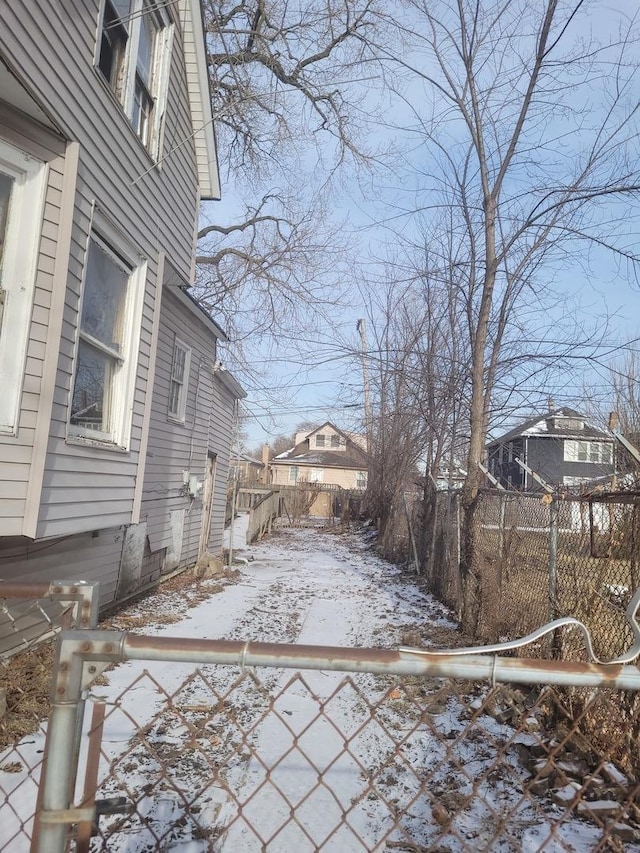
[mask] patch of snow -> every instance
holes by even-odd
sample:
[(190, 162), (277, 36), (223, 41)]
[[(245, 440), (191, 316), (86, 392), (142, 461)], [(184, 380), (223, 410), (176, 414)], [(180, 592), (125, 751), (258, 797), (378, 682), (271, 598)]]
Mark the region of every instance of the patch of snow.
[[(495, 852), (589, 850), (602, 838), (599, 828), (573, 817), (554, 827), (562, 812), (548, 801), (522, 798), (522, 786), (530, 774), (508, 750), (497, 765), (498, 743), (534, 743), (534, 733), (520, 733), (483, 712), (481, 704), (452, 690), (444, 695), (441, 680), (427, 679), (413, 699), (404, 681), (369, 674), (286, 670), (265, 668), (244, 673), (237, 667), (132, 661), (113, 668), (90, 692), (90, 700), (107, 702), (100, 775), (106, 777), (112, 762), (120, 776), (108, 778), (98, 796), (128, 793), (140, 816), (117, 828), (118, 818), (100, 818), (110, 852), (161, 849), (192, 853), (212, 849), (224, 853), (264, 850), (263, 839), (278, 834), (267, 846), (270, 853), (294, 853), (320, 848), (333, 851), (381, 850), (412, 838), (429, 850), (490, 849)], [(360, 538), (297, 529), (241, 549), (253, 559), (241, 568), (239, 583), (225, 585), (210, 581), (211, 596), (185, 613), (178, 623), (144, 629), (152, 635), (321, 645), (398, 647), (405, 632), (416, 632), (428, 643), (430, 629), (456, 628), (445, 608), (398, 568), (377, 557)], [(16, 822), (32, 813), (37, 789), (26, 770), (10, 781), (17, 790), (7, 820), (0, 821), (0, 850)], [(21, 747), (35, 760), (43, 746), (43, 733), (27, 737)], [(157, 601), (153, 596), (131, 607), (132, 612), (154, 614)], [(215, 834), (215, 846), (195, 836), (198, 825)], [(244, 514), (233, 521), (234, 548), (239, 545)], [(494, 838), (496, 820), (504, 821), (510, 836)], [(184, 802), (193, 803), (198, 810), (192, 823)], [(291, 804), (295, 804), (297, 822), (289, 820)], [(492, 779), (494, 765), (507, 775)], [(349, 819), (331, 836), (346, 811)], [(13, 842), (12, 853), (29, 849)], [(239, 814), (233, 796), (245, 804)], [(9, 774), (2, 772), (1, 783), (6, 788)], [(79, 766), (87, 760), (85, 743)]]

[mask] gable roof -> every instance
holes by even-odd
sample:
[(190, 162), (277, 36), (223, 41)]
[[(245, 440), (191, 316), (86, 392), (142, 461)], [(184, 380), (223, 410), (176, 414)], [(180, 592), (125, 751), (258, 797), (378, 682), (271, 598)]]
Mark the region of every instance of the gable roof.
[(340, 429), (331, 422), (327, 421), (320, 426), (312, 430), (307, 433), (306, 440), (307, 440), (313, 435), (319, 433), (327, 427), (331, 427), (334, 431), (340, 435), (346, 439), (344, 440), (348, 440), (351, 438), (347, 433)]
[(221, 195), (218, 163), (212, 112), (206, 53), (206, 41), (201, 0), (182, 0), (182, 26), (188, 94), (192, 121), (197, 170), (201, 198), (219, 200)]
[[(488, 448), (522, 436), (549, 437), (558, 437), (583, 439), (588, 438), (613, 440), (609, 434), (590, 423), (586, 415), (567, 407), (563, 407), (530, 417), (512, 429), (488, 443)], [(573, 428), (564, 428), (556, 427), (554, 419), (558, 417), (562, 417), (579, 419), (584, 422), (584, 429), (580, 430)]]
[(303, 446), (307, 442), (302, 442), (286, 454), (281, 454), (271, 462), (285, 461), (291, 464), (303, 464), (321, 467), (344, 468), (350, 469), (365, 470), (368, 465), (368, 457), (362, 449), (353, 444), (343, 451), (312, 449)]
[[(362, 470), (366, 469), (368, 465), (368, 455), (349, 435), (328, 420), (320, 426), (308, 432), (305, 438), (290, 449), (273, 458), (270, 463), (285, 463), (304, 464), (316, 466)], [(340, 450), (310, 448), (310, 437), (322, 431), (328, 426), (345, 439), (346, 449)]]

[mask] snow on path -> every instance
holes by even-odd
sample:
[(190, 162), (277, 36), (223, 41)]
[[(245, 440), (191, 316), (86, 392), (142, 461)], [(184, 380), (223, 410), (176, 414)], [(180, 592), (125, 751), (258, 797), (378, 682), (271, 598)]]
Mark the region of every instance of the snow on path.
[[(256, 682), (233, 667), (202, 666), (197, 676), (192, 665), (131, 661), (107, 672), (107, 683), (93, 686), (90, 697), (107, 702), (101, 773), (107, 773), (110, 760), (116, 771), (103, 787), (102, 797), (126, 792), (142, 817), (116, 829), (115, 820), (102, 818), (101, 826), (112, 831), (105, 844), (109, 851), (172, 850), (193, 853), (208, 850), (249, 853), (263, 849), (254, 829), (267, 838), (276, 833), (267, 848), (271, 853), (303, 853), (319, 848), (336, 851), (384, 850), (384, 836), (394, 822), (392, 803), (400, 797), (411, 804), (403, 819), (404, 830), (427, 845), (437, 832), (429, 800), (420, 791), (420, 777), (442, 763), (429, 785), (463, 792), (473, 786), (446, 758), (443, 738), (463, 731), (468, 723), (455, 696), (435, 717), (441, 738), (421, 724), (414, 705), (386, 703), (376, 715), (378, 725), (353, 738), (345, 752), (344, 743), (369, 717), (368, 705), (384, 696), (389, 684), (374, 676), (358, 675), (329, 702), (330, 711), (319, 716), (317, 706), (339, 687), (346, 674), (314, 671), (297, 676), (291, 670), (259, 669)], [(453, 628), (444, 608), (389, 564), (375, 556), (358, 537), (322, 534), (314, 530), (293, 530), (240, 550), (249, 562), (241, 567), (239, 581), (220, 590), (216, 581), (201, 584), (213, 593), (174, 624), (141, 628), (141, 633), (165, 636), (351, 646), (397, 646), (406, 632), (417, 629), (428, 640), (430, 627)], [(508, 813), (518, 798), (511, 789), (499, 786), (484, 791), (491, 808), (475, 805), (458, 823), (471, 850), (590, 850), (598, 836), (595, 828), (578, 821), (562, 826), (555, 839), (546, 844), (549, 827), (541, 811), (518, 805), (513, 818), (522, 825), (517, 844), (499, 842), (485, 849), (483, 832), (491, 832), (491, 809)], [(457, 745), (456, 761), (481, 773), (496, 757), (486, 741)], [(224, 784), (212, 783), (211, 769), (225, 749), (232, 759), (224, 768)], [(513, 736), (513, 731), (483, 715), (484, 729), (496, 738)], [(128, 614), (147, 613), (151, 621), (158, 598), (153, 596), (128, 610)], [(228, 689), (230, 697), (220, 712), (203, 718), (197, 708), (211, 708)], [(198, 827), (228, 827), (214, 843), (198, 834)], [(398, 751), (382, 727), (391, 731), (412, 730)], [(372, 793), (364, 768), (384, 767)], [(27, 795), (11, 806), (27, 817), (34, 808)], [(287, 800), (296, 806), (296, 817), (304, 826), (304, 834), (295, 820), (277, 832), (291, 810)], [(197, 821), (185, 820), (184, 801), (197, 803)], [(439, 850), (461, 850), (459, 838), (441, 841)], [(246, 804), (240, 818), (224, 787)], [(24, 750), (42, 750), (42, 737), (32, 735)], [(0, 848), (13, 827), (0, 818)], [(327, 839), (346, 811), (347, 825)], [(166, 694), (172, 695), (173, 717), (166, 705)], [(262, 761), (272, 769), (267, 781)], [(322, 785), (316, 785), (318, 773), (325, 774)], [(11, 851), (27, 849), (13, 842)], [(193, 747), (194, 731), (202, 733)]]

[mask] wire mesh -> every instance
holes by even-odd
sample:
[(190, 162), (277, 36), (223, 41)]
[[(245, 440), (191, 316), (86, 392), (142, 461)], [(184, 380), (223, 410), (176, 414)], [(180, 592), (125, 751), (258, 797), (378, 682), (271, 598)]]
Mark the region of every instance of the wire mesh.
[(43, 755), (44, 720), (50, 707), (48, 699), (55, 655), (52, 639), (63, 627), (94, 627), (100, 585), (60, 581), (50, 584), (0, 583), (0, 656), (0, 849), (29, 850), (37, 801), (37, 787), (42, 767)]
[[(640, 790), (629, 746), (638, 730), (638, 702), (629, 696), (628, 727), (614, 750), (583, 737), (579, 724), (584, 715), (601, 714), (610, 706), (611, 692), (573, 689), (570, 694), (545, 687), (527, 691), (439, 679), (316, 672), (285, 674), (278, 670), (199, 667), (173, 689), (168, 689), (162, 670), (143, 671), (106, 705), (104, 729), (99, 732), (101, 769), (95, 795), (100, 803), (119, 803), (120, 813), (102, 815), (96, 824), (90, 850), (263, 850), (410, 851), (623, 850), (638, 849)], [(153, 697), (152, 708), (140, 697)]]
[[(640, 506), (636, 504), (608, 502), (604, 493), (589, 501), (565, 496), (553, 503), (550, 495), (528, 495), (515, 492), (480, 493), (474, 516), (472, 535), (472, 560), (474, 572), (479, 581), (477, 626), (474, 640), (491, 641), (521, 637), (551, 618), (572, 615), (584, 622), (592, 634), (596, 655), (602, 659), (611, 659), (627, 648), (631, 640), (625, 610), (633, 592), (640, 584)], [(435, 537), (436, 543), (432, 588), (443, 601), (456, 610), (460, 609), (462, 584), (459, 563), (461, 527), (460, 496), (444, 494), (439, 497)], [(581, 641), (568, 633), (554, 650), (556, 656), (566, 659), (585, 659)], [(549, 649), (543, 644), (527, 650), (530, 655), (546, 655)]]

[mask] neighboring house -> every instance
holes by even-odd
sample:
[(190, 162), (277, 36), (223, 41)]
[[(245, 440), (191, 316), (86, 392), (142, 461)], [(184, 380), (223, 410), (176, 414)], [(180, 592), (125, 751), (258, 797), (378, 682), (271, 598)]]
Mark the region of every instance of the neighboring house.
[(232, 453), (230, 459), (230, 476), (235, 475), (237, 482), (242, 485), (249, 485), (259, 483), (263, 483), (265, 479), (265, 464), (261, 461), (247, 454), (239, 453)]
[(216, 342), (225, 336), (187, 294), (195, 268), (195, 238), (200, 199), (220, 197), (200, 0), (164, 2), (149, 0), (14, 0), (0, 4), (0, 559), (0, 578), (39, 581), (57, 578), (100, 580), (102, 606), (153, 581), (164, 568), (190, 563), (206, 550), (220, 550), (232, 414), (241, 389), (217, 362)]
[(490, 442), (487, 447), (489, 472), (505, 487), (528, 491), (539, 491), (542, 487), (515, 461), (519, 459), (551, 485), (574, 487), (586, 482), (614, 473), (614, 440), (611, 435), (592, 424), (586, 416), (570, 408), (560, 408), (541, 415), (531, 417), (502, 436)]
[(281, 485), (294, 485), (302, 482), (306, 482), (337, 486), (349, 490), (355, 489), (365, 491), (367, 484), (368, 457), (365, 448), (367, 443), (362, 436), (354, 436), (339, 429), (327, 421), (321, 426), (309, 432), (298, 433), (295, 438), (295, 446), (289, 450), (278, 455), (270, 461), (271, 483)]

